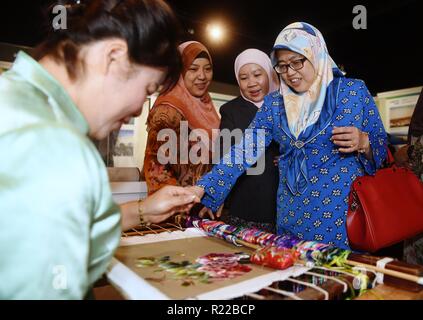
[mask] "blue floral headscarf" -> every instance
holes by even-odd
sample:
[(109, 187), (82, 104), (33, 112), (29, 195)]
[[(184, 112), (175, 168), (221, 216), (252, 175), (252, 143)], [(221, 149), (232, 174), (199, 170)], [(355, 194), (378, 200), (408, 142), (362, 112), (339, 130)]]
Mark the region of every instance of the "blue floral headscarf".
[(286, 49), (300, 54), (307, 58), (313, 66), (316, 73), (314, 81), (308, 91), (303, 93), (298, 93), (294, 91), (281, 79), (280, 88), (280, 92), (283, 97), (289, 128), (291, 132), (296, 138), (308, 127), (316, 123), (322, 110), (326, 95), (326, 90), (334, 78), (334, 74), (341, 76), (343, 75), (329, 54), (323, 37), (319, 30), (309, 24), (302, 22), (297, 22), (287, 26), (281, 31), (276, 40), (271, 55), (273, 66), (278, 62), (275, 56), (275, 51), (279, 49)]

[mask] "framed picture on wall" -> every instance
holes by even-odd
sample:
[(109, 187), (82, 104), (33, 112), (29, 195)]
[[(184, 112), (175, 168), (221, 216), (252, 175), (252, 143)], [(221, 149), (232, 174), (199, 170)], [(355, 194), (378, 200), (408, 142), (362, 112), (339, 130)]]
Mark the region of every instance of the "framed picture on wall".
[(130, 122), (121, 126), (120, 130), (111, 132), (107, 138), (100, 141), (95, 142), (96, 145), (107, 167), (137, 167), (141, 170), (144, 157), (147, 136), (146, 123), (150, 108), (151, 108), (155, 100), (156, 96), (151, 96), (146, 99), (141, 115), (135, 118), (131, 118)]
[(115, 167), (134, 167), (137, 165), (134, 161), (134, 146), (135, 124), (135, 118), (131, 118), (130, 123), (122, 125), (121, 129), (120, 129), (116, 138), (116, 141), (112, 150), (113, 162)]

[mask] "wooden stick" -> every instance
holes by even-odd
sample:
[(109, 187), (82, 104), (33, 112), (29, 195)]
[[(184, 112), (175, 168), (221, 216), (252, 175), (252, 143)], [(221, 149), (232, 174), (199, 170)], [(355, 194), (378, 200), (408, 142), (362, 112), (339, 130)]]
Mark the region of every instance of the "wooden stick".
[(236, 242), (246, 247), (248, 247), (255, 250), (258, 250), (262, 248), (261, 246), (252, 244), (244, 241), (242, 240), (236, 239)]
[[(367, 264), (349, 260), (346, 260), (345, 263), (349, 265), (354, 266), (362, 267), (366, 269), (381, 273), (398, 278), (409, 281), (414, 282), (420, 285), (423, 285), (423, 277), (420, 277), (413, 275), (408, 274), (401, 272), (388, 269), (379, 268), (375, 266)], [(252, 249), (257, 250), (261, 248), (261, 246), (252, 244), (244, 241), (242, 240), (236, 239), (236, 242), (244, 246), (248, 247)]]
[[(408, 274), (401, 272), (388, 269), (384, 269), (376, 267), (372, 265), (367, 264), (353, 261), (349, 260), (346, 260), (345, 263), (352, 266), (357, 266), (362, 267), (366, 269), (381, 273), (401, 279), (409, 281), (416, 283), (420, 285), (423, 285), (423, 277), (420, 277)], [(263, 248), (259, 245), (255, 245), (236, 238), (235, 237), (235, 241), (240, 244), (246, 247), (256, 250)], [(230, 232), (226, 232), (227, 234)]]
[[(394, 259), (394, 260), (386, 264), (385, 268), (388, 269), (404, 273), (421, 277), (423, 276), (423, 265), (415, 265), (409, 264), (399, 260)], [(351, 253), (348, 257), (348, 260), (371, 265), (376, 266), (378, 261), (384, 258), (384, 257), (371, 256), (364, 254)]]
[(410, 281), (423, 285), (423, 277), (420, 277), (388, 269), (385, 269), (379, 268), (375, 266), (357, 262), (349, 260), (346, 260), (346, 263), (353, 266), (363, 267), (363, 268), (388, 275), (405, 280)]

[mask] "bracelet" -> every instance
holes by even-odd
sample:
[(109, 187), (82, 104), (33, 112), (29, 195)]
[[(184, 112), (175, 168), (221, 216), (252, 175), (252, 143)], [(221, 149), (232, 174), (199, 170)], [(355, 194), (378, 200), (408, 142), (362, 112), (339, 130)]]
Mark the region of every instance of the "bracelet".
[[(363, 148), (359, 148), (358, 151), (358, 152), (362, 154), (366, 152), (366, 147), (361, 147)], [(369, 145), (368, 145), (370, 148), (370, 143), (369, 136), (367, 132), (361, 131), (362, 134), (366, 135), (367, 138), (369, 142)]]
[(143, 203), (144, 199), (140, 199), (139, 201), (138, 199), (138, 210), (140, 225), (143, 226), (148, 226), (152, 223), (146, 221), (144, 217), (144, 214), (143, 209), (141, 205)]

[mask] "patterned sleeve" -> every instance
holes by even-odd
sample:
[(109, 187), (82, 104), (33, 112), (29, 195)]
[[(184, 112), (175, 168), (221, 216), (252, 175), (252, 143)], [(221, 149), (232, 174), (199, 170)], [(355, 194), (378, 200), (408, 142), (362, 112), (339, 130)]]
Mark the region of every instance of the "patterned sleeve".
[[(151, 194), (166, 185), (178, 185), (178, 180), (171, 164), (161, 164), (158, 160), (157, 155), (160, 148), (167, 141), (158, 141), (158, 135), (161, 129), (173, 129), (177, 137), (179, 137), (180, 123), (183, 119), (183, 116), (178, 111), (171, 107), (166, 105), (160, 105), (155, 107), (154, 114), (153, 114), (148, 126), (148, 135), (143, 169), (148, 189), (148, 193)], [(177, 150), (179, 150), (179, 138), (178, 139), (178, 143)]]
[(380, 168), (387, 156), (387, 136), (375, 102), (364, 82), (365, 81), (361, 81), (360, 88), (361, 96), (360, 101), (363, 105), (363, 117), (362, 130), (368, 133), (369, 137), (370, 145), (373, 155), (373, 160), (368, 160), (363, 154), (359, 154), (359, 158), (367, 174), (371, 175), (375, 174), (376, 170)]
[(206, 190), (201, 202), (214, 212), (216, 212), (230, 192), (238, 177), (244, 173), (244, 171), (253, 166), (257, 162), (253, 159), (259, 159), (272, 140), (272, 133), (273, 121), (270, 107), (270, 103), (266, 103), (266, 98), (264, 103), (249, 126), (246, 130), (241, 141), (231, 147), (230, 151), (223, 156), (218, 164), (216, 164), (210, 172), (202, 177), (196, 184)]

